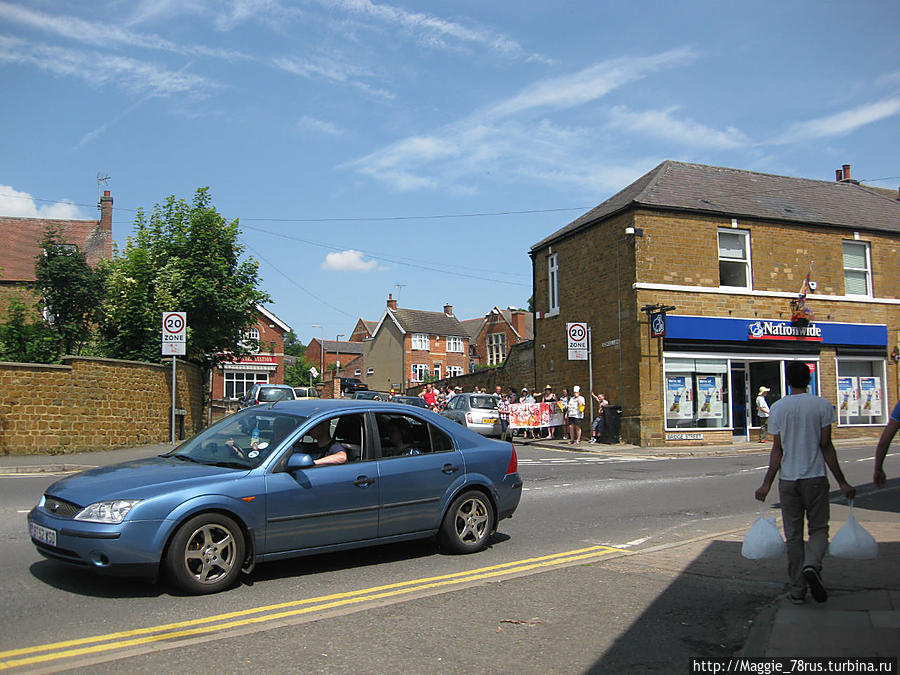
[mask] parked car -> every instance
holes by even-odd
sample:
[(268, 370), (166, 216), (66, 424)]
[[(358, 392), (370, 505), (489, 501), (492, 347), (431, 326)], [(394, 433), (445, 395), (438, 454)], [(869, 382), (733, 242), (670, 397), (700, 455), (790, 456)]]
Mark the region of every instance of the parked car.
[(297, 399), (294, 390), (291, 386), (282, 384), (254, 384), (238, 402), (239, 408), (243, 408), (256, 405), (260, 403)]
[(470, 430), (486, 436), (499, 436), (501, 432), (497, 397), (486, 394), (461, 393), (450, 399), (445, 408), (440, 414), (466, 427)]
[(340, 388), (342, 393), (346, 395), (351, 394), (359, 390), (368, 390), (368, 385), (357, 378), (340, 378)]
[[(184, 591), (194, 594), (217, 592), (233, 586), (242, 570), (249, 574), (256, 564), (285, 558), (434, 536), (451, 553), (473, 553), (486, 547), (500, 520), (513, 516), (523, 491), (513, 444), (483, 438), (429, 411), (381, 401), (308, 399), (247, 408), (229, 416), (164, 455), (91, 470), (61, 479), (49, 486), (27, 518), (32, 544), (46, 557), (101, 572), (156, 578), (161, 573)], [(347, 458), (344, 464), (316, 465), (324, 450)]]
[(353, 399), (372, 400), (378, 399), (386, 401), (388, 398), (388, 394), (384, 392), (369, 390), (357, 390), (349, 397)]
[(416, 396), (394, 395), (393, 402), (401, 403), (418, 407), (428, 409), (428, 406), (422, 398)]
[(317, 388), (313, 386), (314, 387), (295, 387), (293, 388), (296, 399), (317, 398), (321, 398), (317, 389)]

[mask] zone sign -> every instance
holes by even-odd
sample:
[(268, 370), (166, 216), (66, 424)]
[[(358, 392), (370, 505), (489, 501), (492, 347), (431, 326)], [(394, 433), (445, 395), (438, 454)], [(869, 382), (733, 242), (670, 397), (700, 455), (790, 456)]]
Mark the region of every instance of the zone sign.
[(162, 339), (163, 343), (182, 343), (186, 342), (186, 312), (165, 312), (162, 316)]
[(581, 322), (567, 323), (567, 333), (568, 349), (572, 350), (579, 349), (587, 349), (587, 324)]

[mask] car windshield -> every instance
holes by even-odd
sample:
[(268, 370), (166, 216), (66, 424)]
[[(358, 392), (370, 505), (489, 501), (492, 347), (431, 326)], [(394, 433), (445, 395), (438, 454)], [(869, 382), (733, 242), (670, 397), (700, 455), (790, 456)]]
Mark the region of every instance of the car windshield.
[(179, 446), (171, 452), (163, 456), (179, 460), (238, 469), (250, 469), (260, 465), (290, 433), (306, 421), (306, 417), (282, 414), (266, 409), (251, 408), (229, 416)]
[(258, 400), (261, 402), (270, 402), (289, 399), (294, 399), (293, 389), (268, 387), (269, 388), (261, 388), (258, 395)]
[(498, 409), (497, 398), (490, 396), (472, 396), (470, 399), (471, 408), (476, 409)]

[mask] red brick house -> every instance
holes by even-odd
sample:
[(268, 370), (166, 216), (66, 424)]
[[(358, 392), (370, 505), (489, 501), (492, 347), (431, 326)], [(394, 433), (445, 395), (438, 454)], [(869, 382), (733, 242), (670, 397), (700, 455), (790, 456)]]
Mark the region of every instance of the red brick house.
[(534, 339), (534, 318), (532, 312), (512, 307), (503, 310), (496, 306), (481, 319), (461, 322), (469, 328), (477, 320), (477, 329), (472, 333), (470, 353), (472, 365), (483, 365), (494, 366), (502, 364), (512, 347), (521, 342)]
[(99, 202), (100, 220), (68, 220), (13, 217), (0, 217), (0, 316), (4, 316), (10, 301), (16, 297), (30, 306), (39, 299), (33, 287), (36, 280), (34, 268), (35, 259), (41, 252), (41, 242), (48, 226), (57, 227), (65, 243), (76, 245), (80, 251), (85, 252), (89, 265), (96, 265), (101, 258), (112, 259), (112, 213), (113, 199), (107, 189)]
[(329, 369), (330, 366), (337, 366), (339, 362), (342, 368), (364, 353), (365, 347), (362, 342), (329, 340), (323, 340), (314, 337), (307, 346), (304, 357), (307, 362), (323, 372), (320, 376), (323, 381), (329, 380), (333, 378), (334, 369)]
[(256, 324), (247, 332), (246, 339), (257, 341), (258, 347), (255, 353), (238, 360), (221, 363), (212, 375), (212, 389), (211, 398), (216, 399), (234, 399), (239, 398), (256, 383), (284, 384), (284, 340), (291, 327), (261, 305), (256, 305)]
[(357, 323), (352, 332), (349, 339), (352, 342), (361, 342), (371, 337), (376, 327), (378, 322), (365, 320), (360, 318)]

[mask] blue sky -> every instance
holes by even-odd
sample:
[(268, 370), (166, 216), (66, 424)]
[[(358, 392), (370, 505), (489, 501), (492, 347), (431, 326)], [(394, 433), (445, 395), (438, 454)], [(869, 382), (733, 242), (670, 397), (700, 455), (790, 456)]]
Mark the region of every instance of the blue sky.
[(350, 333), (358, 317), (377, 321), (391, 292), (403, 307), (438, 311), (449, 302), (461, 319), (483, 316), (493, 306), (524, 306), (531, 292), (529, 247), (668, 158), (829, 181), (842, 163), (852, 163), (854, 177), (891, 189), (900, 184), (900, 4), (895, 0), (844, 1), (541, 2), (533, 1), (377, 2), (373, 0), (129, 0), (96, 1), (0, 0), (0, 214), (96, 219), (97, 175), (105, 174), (115, 200), (114, 237), (124, 243), (138, 207), (148, 209), (171, 194), (189, 199), (197, 187), (209, 186), (218, 209), (227, 219), (240, 218), (247, 252), (258, 260), (272, 309), (304, 340)]

